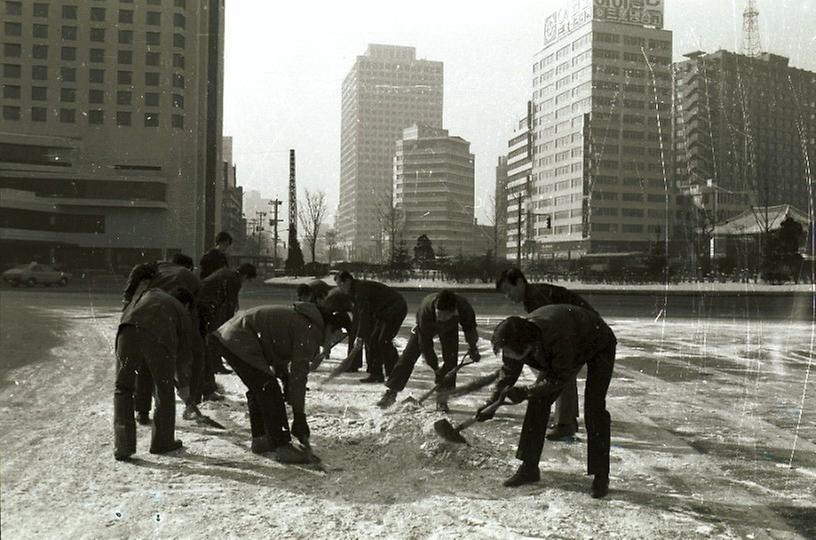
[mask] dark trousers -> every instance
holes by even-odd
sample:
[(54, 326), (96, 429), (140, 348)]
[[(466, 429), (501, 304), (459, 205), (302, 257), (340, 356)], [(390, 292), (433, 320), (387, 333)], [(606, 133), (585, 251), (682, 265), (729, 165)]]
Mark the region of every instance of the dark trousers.
[(213, 336), (213, 348), (225, 359), (248, 389), (246, 394), (252, 438), (267, 436), (272, 449), (290, 444), (291, 439), (285, 402), (281, 388), (276, 377), (252, 366), (228, 349), (218, 339)]
[(135, 383), (134, 400), (135, 411), (140, 413), (149, 414), (152, 405), (153, 383), (152, 375), (146, 365), (142, 365), (137, 370), (137, 374)]
[(114, 402), (114, 450), (116, 456), (129, 456), (136, 452), (136, 428), (134, 416), (134, 393), (138, 370), (148, 370), (152, 376), (155, 405), (154, 419), (152, 429), (151, 450), (165, 448), (173, 443), (175, 424), (175, 406), (174, 383), (175, 359), (164, 346), (153, 340), (152, 336), (134, 326), (125, 326), (118, 332), (116, 348), (117, 366), (115, 381)]
[[(448, 331), (439, 334), (442, 349), (443, 365), (440, 371), (438, 364), (438, 359), (433, 348), (433, 334), (422, 332), (417, 326), (410, 336), (406, 346), (389, 376), (386, 385), (389, 389), (399, 392), (404, 389), (412, 373), (419, 356), (422, 355), (429, 366), (435, 373), (435, 382), (439, 383), (443, 381), (446, 375), (457, 365), (458, 347), (458, 330)], [(455, 375), (442, 384), (442, 388), (455, 388)]]
[(407, 314), (407, 306), (403, 303), (390, 311), (380, 314), (375, 323), (369, 336), (364, 336), (365, 342), (365, 352), (369, 368), (369, 373), (376, 377), (383, 377), (383, 369), (386, 377), (390, 375), (398, 360), (399, 355), (392, 341), (396, 337)]
[(208, 334), (204, 340), (204, 359), (202, 369), (202, 384), (200, 390), (202, 397), (217, 390), (215, 375), (216, 370), (223, 365), (221, 360), (220, 347), (215, 343), (219, 340), (212, 334)]
[[(587, 375), (584, 399), (585, 421), (588, 439), (587, 462), (587, 473), (591, 475), (609, 475), (609, 461), (611, 418), (606, 408), (606, 397), (614, 366), (615, 346), (613, 345), (598, 353), (587, 362)], [(527, 464), (538, 464), (544, 443), (553, 398), (529, 399), (524, 419), (516, 457)]]
[(577, 382), (574, 377), (565, 387), (555, 402), (555, 417), (558, 424), (577, 425), (579, 412), (578, 397)]
[[(348, 336), (348, 349), (347, 356), (353, 356), (349, 365), (349, 370), (357, 370), (361, 368), (363, 364), (363, 354), (362, 349), (353, 353), (353, 345), (357, 335), (357, 329), (355, 325), (353, 325)], [(368, 371), (371, 371), (369, 366)]]

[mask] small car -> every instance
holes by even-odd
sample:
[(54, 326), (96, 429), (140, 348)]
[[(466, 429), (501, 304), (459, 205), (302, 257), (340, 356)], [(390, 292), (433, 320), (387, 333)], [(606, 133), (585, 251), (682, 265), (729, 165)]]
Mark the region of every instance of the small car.
[(10, 269), (2, 273), (2, 279), (14, 287), (16, 287), (22, 284), (31, 287), (41, 284), (47, 286), (51, 285), (66, 286), (71, 277), (71, 274), (57, 270), (50, 266), (34, 262)]

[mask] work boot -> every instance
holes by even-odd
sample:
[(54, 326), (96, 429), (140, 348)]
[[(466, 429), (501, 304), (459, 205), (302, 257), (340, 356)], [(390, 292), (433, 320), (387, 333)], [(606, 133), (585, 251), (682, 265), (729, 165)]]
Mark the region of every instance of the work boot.
[(225, 396), (222, 395), (214, 391), (204, 395), (202, 398), (203, 401), (221, 401), (225, 399)]
[(387, 389), (384, 393), (380, 399), (376, 404), (379, 408), (385, 409), (389, 407), (394, 404), (396, 400), (397, 392), (391, 389)]
[(384, 380), (384, 376), (382, 375), (376, 375), (372, 374), (367, 377), (359, 380), (359, 382), (364, 383), (381, 383), (385, 382)]
[(591, 492), (591, 496), (594, 498), (601, 498), (605, 497), (608, 493), (609, 479), (608, 475), (595, 475), (592, 485)]
[(280, 446), (275, 449), (275, 458), (279, 463), (300, 464), (305, 464), (310, 463), (310, 459), (307, 453), (294, 447), (291, 443), (285, 444), (287, 445)]
[(152, 454), (163, 454), (175, 451), (180, 449), (184, 446), (181, 440), (176, 440), (169, 444), (169, 445), (157, 448), (151, 447), (149, 451)]
[(540, 472), (537, 464), (531, 464), (523, 463), (514, 474), (503, 482), (503, 486), (508, 487), (517, 487), (529, 483), (533, 483), (540, 480)]
[(557, 424), (554, 429), (549, 432), (546, 436), (546, 439), (550, 441), (572, 442), (577, 431), (577, 424)]
[(251, 447), (251, 451), (256, 454), (262, 454), (268, 452), (272, 450), (270, 442), (268, 437), (264, 435), (265, 436), (254, 437), (252, 438)]
[(136, 418), (137, 423), (141, 425), (150, 425), (151, 421), (150, 417), (148, 412), (138, 412)]

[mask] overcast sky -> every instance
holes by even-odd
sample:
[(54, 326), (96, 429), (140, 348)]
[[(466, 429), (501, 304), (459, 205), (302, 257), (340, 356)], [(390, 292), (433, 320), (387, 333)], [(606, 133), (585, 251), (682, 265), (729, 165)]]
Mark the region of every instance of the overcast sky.
[[(542, 47), (543, 19), (559, 5), (558, 0), (414, 0), (407, 2), (380, 0), (273, 0), (230, 0), (226, 6), (224, 135), (233, 135), (239, 184), (247, 190), (258, 190), (266, 197), (287, 197), (288, 148), (296, 148), (298, 187), (327, 191), (332, 216), (338, 200), (339, 172), (340, 93), (342, 80), (369, 43), (415, 46), (418, 57), (444, 62), (444, 127), (469, 141), (476, 160), (476, 204), (493, 193), (497, 157), (506, 152), (506, 144), (531, 92), (530, 64), (533, 54)], [(738, 49), (745, 0), (666, 0), (666, 28), (674, 31), (674, 55), (676, 60), (690, 50)], [(816, 0), (758, 0), (763, 50), (790, 57), (792, 65), (816, 71)], [(484, 220), (484, 211), (476, 211), (480, 222)]]

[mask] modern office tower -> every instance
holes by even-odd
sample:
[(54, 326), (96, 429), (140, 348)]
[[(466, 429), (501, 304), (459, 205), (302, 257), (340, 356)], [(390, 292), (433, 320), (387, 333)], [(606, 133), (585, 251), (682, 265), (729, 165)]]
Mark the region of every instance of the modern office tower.
[(243, 216), (243, 188), (237, 184), (236, 166), (233, 162), (233, 137), (223, 137), (222, 150), (223, 179), (220, 218), (220, 230), (224, 230), (232, 235), (235, 247), (242, 248), (246, 230), (246, 220)]
[(492, 248), (494, 255), (498, 258), (505, 258), (507, 253), (506, 245), (507, 243), (506, 226), (507, 222), (507, 197), (506, 193), (508, 174), (508, 161), (507, 156), (499, 156), (495, 171), (496, 171), (493, 217), (493, 224), (494, 230), (492, 233), (495, 237)]
[(709, 54), (698, 51), (685, 55), (687, 60), (675, 64), (674, 136), (675, 142), (674, 177), (683, 194), (696, 199), (710, 221), (720, 222), (755, 207), (790, 204), (804, 211), (813, 206), (814, 188), (809, 183), (816, 154), (816, 73), (789, 66), (789, 58), (767, 53), (752, 57), (722, 50)]
[(532, 147), (533, 135), (530, 128), (532, 124), (533, 104), (528, 101), (526, 115), (518, 122), (516, 131), (508, 142), (507, 171), (507, 180), (505, 190), (505, 216), (506, 254), (508, 258), (518, 260), (531, 257), (533, 250), (536, 226), (543, 226), (544, 221), (538, 222), (541, 218), (533, 213), (532, 195), (533, 187), (531, 180), (533, 167), (532, 156)]
[(181, 250), (195, 257), (211, 244), (218, 229), (223, 168), (221, 154), (223, 46), (223, 0), (138, 0), (115, 2), (8, 0), (0, 2), (2, 121), (0, 132), (0, 247), (6, 263), (40, 260), (77, 268), (127, 268), (137, 261), (158, 259)]
[(419, 236), (427, 234), (437, 252), (441, 247), (451, 256), (472, 255), (476, 249), (474, 219), (474, 156), (470, 152), (470, 143), (460, 137), (450, 136), (447, 130), (421, 125), (415, 125), (404, 129), (402, 138), (397, 141), (394, 162), (394, 203), (399, 216), (404, 220), (401, 235), (411, 247)]
[(339, 245), (345, 248), (348, 259), (374, 261), (382, 258), (382, 225), (379, 218), (383, 209), (392, 205), (393, 161), (396, 141), (401, 137), (404, 129), (414, 124), (420, 124), (441, 128), (443, 111), (443, 62), (416, 60), (415, 48), (371, 44), (363, 56), (358, 56), (354, 65), (342, 84), (341, 167), (337, 228)]
[[(531, 213), (534, 224), (534, 243), (529, 251), (532, 257), (572, 257), (585, 253), (645, 251), (658, 240), (665, 239), (672, 222), (674, 200), (671, 182), (671, 78), (672, 33), (662, 29), (662, 2), (647, 2), (625, 11), (608, 6), (608, 2), (576, 0), (566, 9), (556, 12), (545, 20), (544, 45), (532, 64), (534, 113), (533, 126), (533, 157)], [(550, 217), (552, 229), (541, 226)]]

